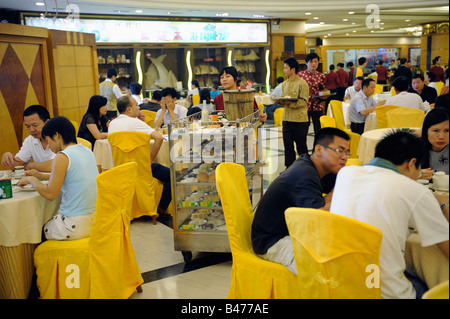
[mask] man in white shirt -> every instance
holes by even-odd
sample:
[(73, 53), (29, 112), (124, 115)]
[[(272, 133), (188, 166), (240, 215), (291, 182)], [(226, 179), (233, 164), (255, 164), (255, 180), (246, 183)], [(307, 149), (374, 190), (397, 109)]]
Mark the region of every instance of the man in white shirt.
[(117, 108), (120, 114), (119, 116), (111, 121), (108, 130), (109, 134), (122, 131), (135, 131), (150, 134), (151, 138), (155, 140), (151, 154), (151, 158), (152, 162), (151, 166), (153, 177), (164, 183), (163, 191), (158, 208), (162, 210), (165, 213), (171, 200), (170, 171), (168, 167), (153, 162), (163, 143), (163, 138), (161, 134), (149, 126), (144, 122), (138, 118), (140, 114), (140, 109), (135, 99), (126, 95), (117, 100)]
[(100, 95), (104, 96), (107, 100), (107, 104), (108, 110), (107, 115), (109, 119), (115, 118), (117, 115), (117, 100), (123, 95), (118, 85), (114, 83), (117, 77), (117, 72), (114, 68), (110, 68), (107, 73), (107, 77), (100, 85)]
[(53, 159), (56, 155), (50, 149), (46, 140), (41, 135), (41, 131), (45, 124), (50, 118), (48, 110), (44, 107), (40, 105), (31, 105), (23, 112), (23, 119), (25, 127), (30, 135), (23, 142), (22, 146), (19, 151), (15, 156), (10, 152), (5, 152), (1, 157), (1, 165), (9, 169), (13, 169), (17, 166), (25, 166), (26, 170), (34, 169), (43, 172), (51, 172), (52, 169)]
[(428, 111), (429, 107), (424, 106), (421, 98), (418, 94), (412, 93), (407, 92), (409, 85), (409, 80), (405, 77), (399, 77), (394, 80), (392, 84), (396, 93), (396, 95), (388, 98), (386, 101), (386, 105), (393, 105), (405, 107), (409, 107), (423, 110), (424, 111)]
[(172, 120), (176, 120), (187, 116), (187, 112), (188, 110), (184, 107), (175, 103), (178, 97), (177, 91), (173, 88), (164, 88), (161, 92), (161, 97), (162, 95), (160, 106), (161, 104), (161, 109), (157, 111), (155, 122), (153, 128), (160, 128), (163, 124), (168, 125)]
[(345, 101), (350, 100), (361, 90), (362, 82), (365, 79), (362, 77), (357, 77), (353, 83), (353, 86), (348, 87), (345, 91), (344, 98)]
[(421, 265), (410, 265), (411, 269), (407, 269), (404, 256), (406, 241), (412, 230), (418, 231), (422, 247), (436, 245), (444, 256), (434, 256), (448, 260), (447, 264), (442, 266), (447, 268), (447, 277), (439, 280), (448, 280), (449, 234), (449, 224), (443, 213), (443, 206), (448, 205), (448, 196), (435, 195), (427, 188), (415, 181), (421, 176), (421, 165), (425, 159), (426, 152), (420, 139), (412, 134), (398, 130), (390, 134), (380, 141), (376, 147), (374, 159), (369, 163), (362, 166), (348, 166), (341, 169), (338, 173), (329, 212), (358, 220), (371, 225), (379, 229), (383, 236), (380, 254), (381, 297), (392, 299), (419, 298), (429, 288), (423, 283), (428, 279), (415, 277), (416, 270)]

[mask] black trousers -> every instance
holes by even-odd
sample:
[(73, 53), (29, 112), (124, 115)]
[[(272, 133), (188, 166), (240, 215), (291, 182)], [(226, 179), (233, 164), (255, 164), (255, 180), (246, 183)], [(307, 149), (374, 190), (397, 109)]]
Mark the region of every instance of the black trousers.
[[(314, 132), (315, 134), (321, 129), (320, 118), (324, 114), (323, 110), (321, 111), (308, 111), (308, 114), (309, 122), (312, 122), (314, 127)], [(309, 125), (308, 126), (309, 128)]]
[(296, 153), (294, 147), (294, 143), (296, 144), (297, 154), (299, 155), (303, 154), (308, 153), (307, 142), (307, 135), (309, 126), (309, 122), (296, 122), (282, 121), (283, 142), (285, 150), (285, 166), (288, 167), (296, 160)]
[(165, 210), (167, 209), (171, 201), (171, 188), (170, 173), (170, 169), (167, 167), (160, 164), (154, 163), (152, 163), (151, 166), (153, 177), (159, 180), (163, 183), (163, 190), (160, 202), (159, 203), (158, 207)]
[(352, 132), (357, 133), (361, 135), (364, 133), (365, 123), (354, 123), (352, 122), (350, 126)]

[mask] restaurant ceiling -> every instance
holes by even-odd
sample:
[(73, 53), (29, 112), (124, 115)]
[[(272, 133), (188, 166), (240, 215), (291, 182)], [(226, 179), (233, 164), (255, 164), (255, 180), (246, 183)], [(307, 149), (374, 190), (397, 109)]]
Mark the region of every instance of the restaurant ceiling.
[[(419, 35), (414, 29), (425, 23), (448, 21), (449, 17), (449, 8), (447, 0), (351, 0), (317, 0), (313, 1), (291, 0), (276, 1), (272, 0), (232, 0), (222, 1), (200, 0), (159, 0), (153, 1), (135, 0), (10, 0), (0, 0), (0, 8), (24, 11), (35, 11), (41, 13), (53, 13), (58, 10), (59, 15), (65, 15), (67, 4), (78, 7), (81, 14), (149, 16), (179, 17), (230, 18), (259, 19), (305, 19), (307, 37), (337, 37), (386, 36), (391, 37)], [(35, 2), (42, 2), (47, 6), (37, 6)]]

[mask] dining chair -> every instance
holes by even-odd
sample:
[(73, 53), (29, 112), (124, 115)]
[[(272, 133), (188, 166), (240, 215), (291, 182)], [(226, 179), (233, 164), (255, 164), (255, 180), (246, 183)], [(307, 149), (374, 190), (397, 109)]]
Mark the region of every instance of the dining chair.
[(423, 294), (422, 299), (449, 299), (449, 280), (446, 281), (441, 283), (433, 287), (427, 291)]
[(384, 92), (383, 91), (383, 85), (379, 84), (376, 84), (375, 90), (373, 94), (374, 95), (380, 93)]
[(320, 117), (320, 120), (321, 128), (328, 127), (332, 127), (336, 128), (336, 122), (334, 118), (330, 116), (324, 115)]
[(251, 230), (253, 219), (253, 213), (244, 166), (233, 163), (220, 163), (216, 169), (216, 185), (222, 203), (228, 235), (232, 256), (231, 281), (228, 298), (239, 299), (270, 299), (299, 298), (298, 278), (283, 265), (265, 260), (256, 255), (253, 249), (251, 238)]
[(258, 104), (258, 107), (260, 111), (260, 114), (263, 114), (265, 109), (265, 108), (264, 104)]
[(143, 112), (145, 116), (144, 122), (148, 125), (153, 128), (153, 127), (156, 117), (157, 112), (146, 110), (141, 110), (141, 112)]
[(360, 134), (353, 132), (348, 128), (346, 127), (344, 118), (342, 105), (342, 101), (335, 100), (330, 101), (331, 112), (336, 124), (337, 125), (334, 126), (348, 134), (350, 138), (349, 143), (350, 151), (352, 158), (356, 158), (359, 145), (360, 138)]
[(71, 120), (70, 121), (74, 127), (76, 132), (76, 135), (78, 135), (79, 127), (79, 123), (77, 121)]
[(79, 145), (80, 144), (92, 150), (92, 146), (91, 142), (90, 142), (87, 140), (83, 138), (79, 137), (77, 137), (77, 141)]
[(299, 282), (301, 299), (381, 299), (380, 291), (379, 260), (382, 236), (381, 231), (372, 226), (356, 220), (317, 209), (292, 207), (285, 210), (285, 217), (293, 247)]
[(440, 81), (439, 82), (435, 82), (437, 87), (437, 91), (438, 95), (442, 94), (440, 93), (443, 86), (445, 85), (444, 82)]
[(395, 96), (396, 94), (395, 88), (393, 86), (390, 91), (392, 96)]
[(133, 198), (132, 211), (132, 219), (146, 215), (152, 217), (154, 225), (158, 216), (157, 210), (161, 197), (163, 189), (163, 183), (157, 179), (153, 177), (151, 168), (150, 145), (150, 135), (146, 133), (126, 131), (121, 131), (108, 134), (108, 140), (110, 144), (114, 166), (120, 165), (124, 163), (133, 161), (138, 164), (138, 175), (135, 187), (135, 193)]
[(37, 286), (42, 299), (102, 299), (129, 298), (136, 288), (141, 293), (143, 280), (140, 270), (136, 261), (135, 253), (130, 238), (131, 206), (137, 174), (137, 165), (134, 161), (116, 167), (98, 175), (96, 179), (97, 187), (97, 197), (95, 213), (91, 236), (83, 239), (68, 241), (49, 240), (39, 245), (35, 251), (34, 256), (37, 278)]
[(277, 108), (274, 112), (274, 125), (278, 126), (282, 126), (282, 119), (284, 111), (284, 107), (280, 107), (282, 108)]
[(401, 106), (391, 105), (382, 105), (375, 108), (375, 109), (377, 124), (378, 129), (385, 128), (387, 128), (387, 120), (386, 113), (391, 110), (398, 108), (401, 108)]
[(387, 124), (387, 128), (418, 127), (422, 127), (425, 118), (425, 114), (423, 110), (407, 107), (397, 108), (386, 112)]
[(194, 94), (196, 95), (192, 95), (192, 102), (194, 106), (198, 104), (200, 104), (200, 98), (199, 94)]

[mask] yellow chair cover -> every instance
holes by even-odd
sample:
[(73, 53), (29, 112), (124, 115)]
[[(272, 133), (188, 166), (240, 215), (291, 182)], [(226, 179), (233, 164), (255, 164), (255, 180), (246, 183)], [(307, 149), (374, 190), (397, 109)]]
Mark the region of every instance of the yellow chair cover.
[(423, 110), (407, 107), (403, 107), (391, 110), (386, 113), (387, 121), (387, 127), (391, 128), (412, 127), (422, 127), (425, 116), (425, 114)]
[(391, 105), (383, 105), (375, 108), (376, 115), (377, 121), (377, 125), (378, 129), (385, 128), (387, 128), (387, 120), (386, 113), (391, 110), (398, 108), (402, 107), (401, 106)]
[(346, 127), (345, 123), (343, 111), (342, 106), (342, 102), (338, 100), (330, 100), (330, 105), (332, 113), (332, 117), (334, 118), (336, 123), (336, 127), (346, 132), (350, 130)]
[[(358, 158), (356, 158), (352, 157), (348, 159), (346, 163), (346, 166), (355, 165), (362, 166), (363, 164), (363, 162), (359, 161)], [(353, 154), (352, 155), (353, 157)]]
[(324, 115), (320, 117), (320, 120), (321, 128), (328, 127), (332, 127), (336, 128), (336, 122), (334, 118), (326, 115)]
[(449, 280), (446, 281), (441, 283), (433, 287), (427, 291), (423, 294), (422, 299), (449, 299)]
[(200, 103), (200, 98), (199, 94), (196, 94), (192, 96), (192, 101), (193, 105), (201, 104)]
[[(370, 225), (352, 219), (327, 212), (322, 210), (306, 208), (288, 208), (285, 213), (286, 220), (292, 241), (298, 274), (301, 298), (306, 299), (380, 299), (379, 267), (376, 280), (371, 280), (376, 271), (368, 270), (369, 265), (379, 266), (379, 258), (382, 236), (382, 232)], [(378, 286), (373, 288), (375, 281)]]
[(391, 91), (391, 95), (394, 96), (396, 95), (396, 92), (394, 87), (392, 87), (390, 91)]
[(71, 120), (70, 121), (73, 125), (75, 127), (76, 135), (78, 135), (79, 127), (79, 123), (77, 121)]
[(375, 90), (373, 94), (374, 95), (380, 93), (384, 92), (383, 91), (383, 85), (377, 84), (376, 85)]
[(282, 108), (277, 108), (274, 112), (274, 125), (278, 126), (282, 126), (282, 119), (284, 111), (284, 107), (280, 107)]
[(436, 82), (437, 90), (438, 95), (442, 94), (440, 93), (443, 86), (444, 86), (444, 82), (440, 81), (438, 82)]
[(260, 114), (263, 114), (265, 109), (265, 108), (264, 104), (258, 104), (258, 107), (260, 111)]
[(158, 217), (157, 209), (161, 198), (163, 187), (162, 182), (153, 177), (151, 169), (150, 144), (150, 135), (146, 133), (125, 131), (108, 134), (108, 138), (111, 148), (114, 166), (133, 161), (138, 164), (138, 174), (132, 208), (132, 219), (140, 217), (144, 215), (152, 216), (154, 218)]
[(40, 298), (83, 299), (89, 298), (96, 299), (128, 298), (143, 281), (139, 268), (136, 261), (135, 254), (130, 238), (130, 230), (131, 204), (137, 173), (137, 163), (127, 163), (100, 174), (97, 178), (97, 198), (95, 214), (91, 237), (70, 241), (47, 241), (38, 246), (34, 255), (34, 260), (37, 276), (37, 283), (40, 293)]
[(253, 215), (244, 168), (242, 165), (231, 163), (221, 163), (216, 169), (216, 179), (217, 189), (222, 203), (233, 260), (231, 272), (231, 283), (228, 298), (245, 299), (293, 298), (299, 297), (297, 277), (283, 265), (263, 260), (254, 253), (251, 240), (251, 227), (253, 219)]
[(146, 110), (141, 110), (141, 112), (143, 112), (145, 116), (144, 122), (148, 125), (153, 128), (154, 123), (156, 116), (156, 114), (157, 112)]
[(77, 137), (77, 141), (79, 145), (80, 144), (92, 150), (92, 146), (91, 142), (90, 142), (87, 140), (83, 138), (79, 137)]

